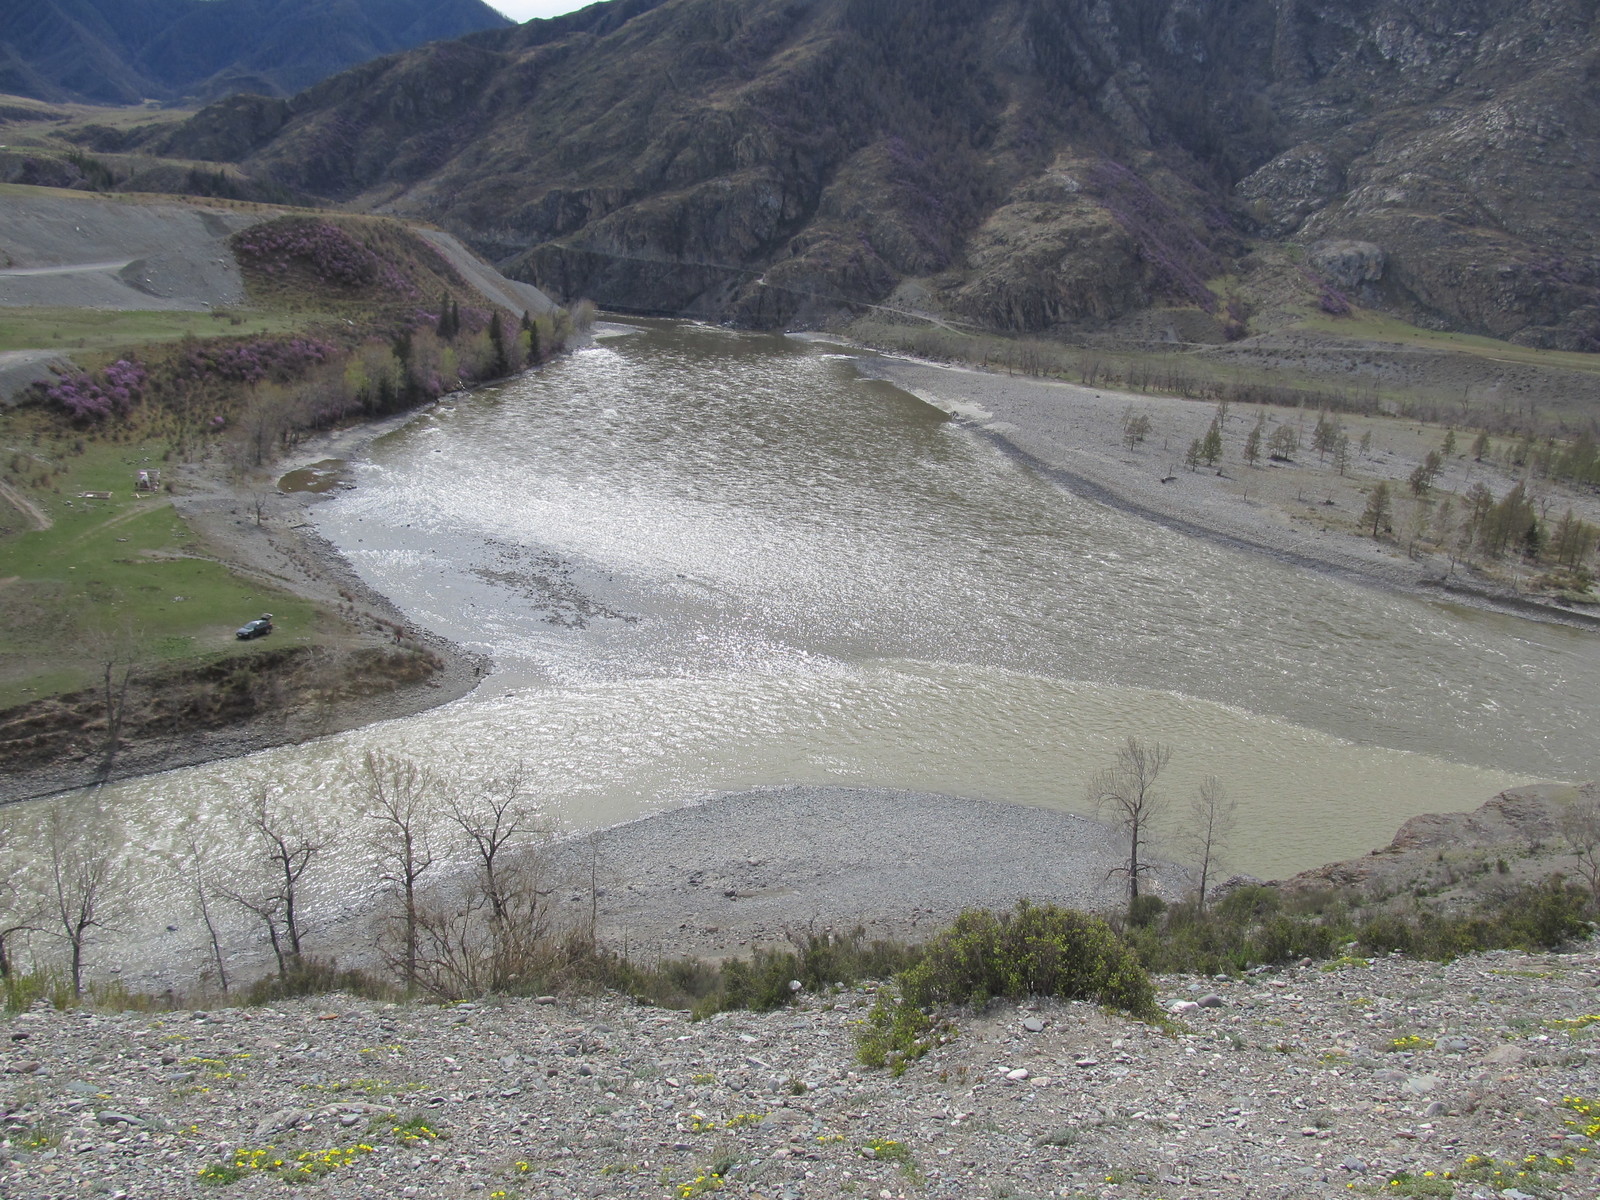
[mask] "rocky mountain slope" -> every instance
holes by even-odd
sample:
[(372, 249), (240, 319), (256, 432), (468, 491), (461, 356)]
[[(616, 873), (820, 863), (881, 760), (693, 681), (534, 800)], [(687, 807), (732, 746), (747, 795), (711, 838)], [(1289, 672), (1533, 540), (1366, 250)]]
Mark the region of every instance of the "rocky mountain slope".
[(144, 99), (213, 98), (243, 90), (277, 96), (295, 92), (339, 70), (381, 55), (480, 30), (504, 27), (510, 22), (478, 0), (0, 0), (0, 90), (51, 101), (78, 100), (99, 103), (136, 103)]
[(815, 321), (879, 303), (1009, 332), (1113, 328), (1153, 304), (1189, 310), (1178, 336), (1201, 341), (1238, 337), (1269, 306), (1342, 311), (1353, 300), (1425, 324), (1572, 350), (1600, 346), (1600, 258), (1593, 181), (1600, 159), (1594, 0), (1401, 4), (1376, 0), (884, 0), (614, 0), (568, 17), (429, 47), (343, 73), (286, 102), (238, 98), (206, 111), (155, 147), (182, 157), (237, 162), (257, 181), (312, 196), (435, 220), (541, 287), (632, 311), (698, 314), (765, 327)]

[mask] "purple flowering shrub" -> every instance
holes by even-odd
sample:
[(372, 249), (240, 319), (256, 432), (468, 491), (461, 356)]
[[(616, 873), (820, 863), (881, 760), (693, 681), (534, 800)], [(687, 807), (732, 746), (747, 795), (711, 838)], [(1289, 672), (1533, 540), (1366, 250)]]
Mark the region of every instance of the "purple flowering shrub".
[(1180, 215), (1135, 172), (1110, 159), (1098, 163), (1087, 172), (1089, 191), (1134, 240), (1144, 261), (1152, 267), (1162, 284), (1174, 297), (1188, 301), (1208, 312), (1214, 311), (1219, 301), (1204, 282), (1223, 268), (1218, 256), (1186, 226)]
[(97, 372), (76, 372), (62, 376), (57, 383), (45, 389), (45, 399), (63, 410), (76, 422), (97, 422), (113, 415), (126, 416), (142, 396), (148, 379), (147, 369), (136, 360), (120, 359)]
[(385, 291), (414, 297), (417, 291), (402, 273), (340, 227), (324, 219), (308, 217), (286, 217), (253, 226), (233, 236), (234, 251), (242, 265), (274, 277), (282, 277), (297, 269), (309, 272), (317, 281), (331, 286), (354, 289), (376, 287)]
[(269, 380), (283, 382), (300, 376), (313, 366), (325, 362), (337, 352), (335, 347), (322, 341), (300, 337), (284, 339), (262, 337), (236, 342), (202, 342), (187, 346), (176, 365), (176, 376), (185, 380), (221, 379), (246, 384)]

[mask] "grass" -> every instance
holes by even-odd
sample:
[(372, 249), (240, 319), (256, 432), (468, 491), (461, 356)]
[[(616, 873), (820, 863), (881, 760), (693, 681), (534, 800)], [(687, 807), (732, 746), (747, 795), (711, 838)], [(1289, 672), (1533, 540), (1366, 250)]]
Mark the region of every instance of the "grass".
[[(868, 345), (943, 361), (955, 361), (1135, 393), (1172, 395), (1209, 402), (1225, 394), (1230, 400), (1388, 415), (1474, 426), (1492, 416), (1490, 403), (1479, 398), (1466, 413), (1459, 385), (1393, 387), (1331, 367), (1319, 368), (1282, 362), (1267, 366), (1230, 356), (1225, 346), (1200, 355), (1186, 350), (1129, 350), (902, 323), (876, 315), (856, 320), (850, 328), (851, 336)], [(1600, 356), (1525, 347), (1480, 336), (1429, 331), (1381, 314), (1358, 309), (1350, 317), (1336, 318), (1304, 306), (1295, 309), (1300, 315), (1286, 329), (1328, 338), (1325, 348), (1333, 359), (1358, 355), (1366, 346), (1381, 355), (1386, 344), (1550, 371), (1600, 373)], [(1565, 397), (1558, 379), (1538, 405), (1541, 427), (1551, 421), (1588, 423), (1583, 399)]]
[(1600, 356), (1586, 353), (1532, 348), (1479, 335), (1428, 330), (1371, 310), (1356, 310), (1350, 317), (1338, 318), (1318, 312), (1308, 314), (1294, 328), (1328, 334), (1345, 340), (1387, 343), (1444, 353), (1461, 353), (1496, 361), (1544, 368), (1600, 373)]
[[(18, 487), (28, 482), (5, 468), (25, 458), (21, 473), (54, 471), (47, 486), (25, 489), (53, 522), (48, 530), (16, 531), (18, 517), (10, 506), (0, 509), (0, 523), (14, 526), (0, 541), (0, 708), (87, 685), (100, 667), (101, 651), (114, 650), (144, 664), (230, 656), (262, 649), (264, 642), (237, 642), (232, 634), (240, 624), (264, 611), (273, 611), (277, 631), (269, 639), (272, 648), (314, 643), (332, 620), (314, 605), (244, 577), (198, 555), (203, 553), (164, 493), (139, 495), (132, 488), (138, 469), (163, 465), (156, 444), (85, 442), (81, 453), (73, 453), (73, 441), (35, 443), (16, 436), (27, 428), (14, 417), (0, 427), (0, 476)], [(82, 499), (83, 492), (111, 492), (111, 500)]]
[(39, 349), (73, 352), (76, 356), (118, 350), (128, 346), (176, 341), (188, 337), (238, 336), (296, 331), (305, 323), (303, 316), (250, 310), (193, 312), (36, 307), (28, 308), (0, 308), (0, 351)]

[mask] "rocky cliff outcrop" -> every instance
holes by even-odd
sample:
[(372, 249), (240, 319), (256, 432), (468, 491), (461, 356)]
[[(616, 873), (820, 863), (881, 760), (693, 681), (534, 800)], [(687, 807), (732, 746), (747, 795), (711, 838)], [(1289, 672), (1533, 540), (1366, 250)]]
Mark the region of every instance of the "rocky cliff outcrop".
[(236, 159), (258, 180), (299, 193), (432, 219), (552, 291), (638, 311), (690, 313), (773, 327), (859, 311), (912, 278), (952, 317), (1019, 333), (1103, 325), (1157, 302), (1217, 312), (1230, 294), (1250, 298), (1244, 255), (1258, 243), (1287, 240), (1305, 249), (1297, 284), (1305, 302), (1337, 311), (1352, 298), (1426, 324), (1571, 349), (1600, 348), (1600, 258), (1592, 181), (1600, 163), (1593, 0), (1392, 3), (1365, 0), (823, 0), (616, 0), (561, 19), (426, 48), (333, 77), (271, 113), (245, 105), (207, 111), (165, 143), (168, 154)]

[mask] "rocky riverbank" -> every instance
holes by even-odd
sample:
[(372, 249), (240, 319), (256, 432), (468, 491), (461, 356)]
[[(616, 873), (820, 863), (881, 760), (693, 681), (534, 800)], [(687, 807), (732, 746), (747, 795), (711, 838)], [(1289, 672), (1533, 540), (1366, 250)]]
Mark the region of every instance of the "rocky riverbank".
[[(1179, 398), (1123, 392), (891, 357), (862, 357), (862, 373), (886, 380), (953, 414), (1012, 456), (1069, 490), (1193, 536), (1369, 585), (1433, 596), (1525, 617), (1600, 629), (1600, 607), (1557, 603), (1530, 589), (1533, 572), (1512, 567), (1510, 583), (1431, 551), (1432, 510), (1425, 510), (1422, 534), (1412, 535), (1416, 512), (1405, 482), (1430, 450), (1437, 450), (1444, 431), (1387, 417), (1339, 414), (1348, 437), (1369, 442), (1350, 470), (1341, 472), (1309, 445), (1314, 414), (1268, 406), (1234, 405), (1222, 428), (1224, 450), (1218, 467), (1192, 470), (1183, 461), (1190, 442), (1204, 435), (1216, 411), (1213, 406)], [(1245, 463), (1240, 454), (1249, 431), (1258, 418), (1297, 427), (1300, 447), (1294, 461)], [(1481, 481), (1499, 497), (1518, 479), (1463, 452), (1444, 463), (1435, 493), (1461, 493)], [(1357, 528), (1369, 488), (1387, 481), (1393, 496), (1392, 537), (1377, 540)], [(1600, 523), (1600, 503), (1592, 494), (1549, 486), (1555, 515), (1568, 505), (1589, 522)], [(1130, 411), (1150, 418), (1151, 432), (1133, 447), (1124, 440), (1123, 424)]]
[(1568, 1198), (1596, 1195), (1595, 1117), (1576, 1106), (1596, 1098), (1600, 952), (1592, 943), (1569, 955), (1492, 953), (1445, 964), (1349, 959), (1232, 979), (1162, 978), (1157, 982), (1170, 1025), (1147, 1025), (1085, 1003), (1000, 1004), (956, 1015), (957, 1035), (896, 1079), (857, 1065), (853, 1033), (872, 1002), (872, 987), (801, 997), (797, 1007), (767, 1014), (731, 1013), (702, 1022), (614, 998), (397, 1006), (332, 995), (268, 1008), (150, 1014), (31, 1011), (6, 1022), (0, 1088), (6, 1135), (0, 1194), (42, 1200), (289, 1194), (337, 1199), (691, 1197), (716, 1192), (775, 1200), (1020, 1197), (1277, 1197), (1307, 1200), (1352, 1195)]

